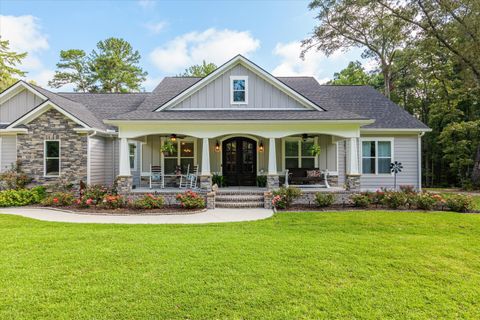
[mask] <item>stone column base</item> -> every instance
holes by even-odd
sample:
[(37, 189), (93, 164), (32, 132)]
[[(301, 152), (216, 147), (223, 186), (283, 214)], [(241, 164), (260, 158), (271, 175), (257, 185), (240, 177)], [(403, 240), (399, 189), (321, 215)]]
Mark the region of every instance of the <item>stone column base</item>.
[(117, 192), (120, 194), (127, 194), (131, 192), (133, 183), (133, 179), (132, 176), (118, 176), (116, 180), (117, 186)]
[(267, 209), (272, 209), (272, 200), (273, 196), (272, 192), (268, 191), (266, 192), (264, 192), (264, 208)]
[(206, 176), (201, 176), (199, 177), (200, 183), (200, 189), (210, 191), (212, 190), (212, 176), (210, 175), (204, 175)]
[(345, 182), (347, 191), (354, 191), (358, 192), (361, 190), (360, 179), (361, 175), (359, 174), (348, 174), (347, 173)]
[(279, 187), (279, 175), (267, 175), (267, 189), (270, 190), (275, 189)]
[(216, 193), (214, 192), (208, 192), (206, 196), (206, 205), (207, 209), (215, 209), (215, 199)]

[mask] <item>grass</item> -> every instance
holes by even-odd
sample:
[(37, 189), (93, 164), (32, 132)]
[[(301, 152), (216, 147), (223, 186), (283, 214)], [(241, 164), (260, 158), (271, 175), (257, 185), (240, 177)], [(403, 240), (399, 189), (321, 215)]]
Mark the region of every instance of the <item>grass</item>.
[(0, 215), (0, 319), (60, 318), (65, 319), (207, 319), (388, 318), (406, 319), (445, 318), (480, 318), (480, 215), (447, 213), (357, 211), (332, 213), (280, 213), (268, 220), (244, 223), (179, 226), (157, 225), (107, 225), (48, 223), (15, 216)]

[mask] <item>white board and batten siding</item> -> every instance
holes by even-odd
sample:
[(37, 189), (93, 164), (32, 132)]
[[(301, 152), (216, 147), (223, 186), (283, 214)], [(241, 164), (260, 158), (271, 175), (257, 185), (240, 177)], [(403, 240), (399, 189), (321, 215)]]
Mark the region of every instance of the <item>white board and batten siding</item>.
[(17, 157), (17, 146), (16, 135), (8, 135), (4, 136), (0, 136), (0, 172), (4, 171), (10, 168), (12, 164), (16, 163)]
[(119, 144), (117, 139), (97, 136), (89, 137), (89, 179), (88, 184), (112, 185), (118, 173), (118, 165), (119, 161), (118, 156), (118, 152)]
[(34, 94), (28, 90), (25, 89), (6, 101), (1, 104), (0, 109), (0, 123), (10, 123), (16, 120), (43, 102), (43, 99)]
[[(395, 136), (393, 139), (393, 157), (392, 161), (397, 161), (402, 163), (403, 167), (402, 172), (398, 173), (397, 178), (397, 187), (403, 185), (409, 185), (419, 188), (419, 171), (418, 166), (420, 165), (418, 162), (419, 157), (418, 142), (418, 136)], [(382, 174), (372, 175), (362, 174), (360, 182), (361, 182), (361, 188), (365, 190), (376, 190), (382, 188), (393, 188), (394, 184), (394, 176), (391, 174)], [(359, 149), (360, 157), (361, 162), (361, 144)], [(368, 139), (371, 137), (366, 137), (362, 136), (362, 139)], [(384, 136), (381, 138), (389, 138)], [(375, 139), (375, 136), (370, 138)]]
[[(246, 109), (303, 109), (307, 108), (257, 75), (241, 65), (237, 65), (208, 84), (169, 109), (173, 110), (202, 109), (233, 109), (237, 108)], [(248, 103), (231, 105), (230, 90), (231, 83), (230, 76), (248, 76), (247, 92), (248, 96)]]

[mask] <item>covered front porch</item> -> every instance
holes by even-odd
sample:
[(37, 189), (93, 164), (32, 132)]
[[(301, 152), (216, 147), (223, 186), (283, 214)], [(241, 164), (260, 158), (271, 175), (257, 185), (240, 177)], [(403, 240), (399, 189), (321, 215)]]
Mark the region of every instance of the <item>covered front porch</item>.
[[(260, 123), (237, 122), (209, 124), (208, 121), (189, 123), (165, 123), (160, 126), (149, 123), (133, 126), (131, 124), (119, 125), (120, 149), (119, 156), (120, 160), (119, 189), (123, 192), (134, 192), (179, 190), (183, 179), (193, 175), (195, 180), (194, 184), (186, 187), (210, 192), (215, 184), (220, 188), (255, 188), (259, 191), (275, 189), (281, 185), (295, 184), (303, 189), (342, 190), (359, 187), (358, 141), (359, 135), (359, 123), (346, 124), (327, 122), (315, 124), (310, 122), (296, 123), (291, 122), (283, 123), (267, 121)], [(152, 168), (160, 168), (163, 179), (163, 184), (151, 185)], [(314, 177), (320, 173), (322, 177)]]

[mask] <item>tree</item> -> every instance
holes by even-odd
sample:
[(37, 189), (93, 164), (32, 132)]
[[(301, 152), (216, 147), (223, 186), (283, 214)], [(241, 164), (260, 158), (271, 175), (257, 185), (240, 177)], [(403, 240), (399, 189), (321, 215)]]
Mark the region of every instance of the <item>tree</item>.
[(134, 51), (131, 45), (126, 40), (115, 38), (109, 38), (97, 43), (97, 50), (94, 50), (87, 56), (83, 50), (78, 49), (62, 50), (60, 53), (60, 61), (57, 65), (57, 69), (53, 79), (49, 83), (49, 85), (58, 88), (66, 84), (75, 84), (74, 90), (84, 92), (125, 92), (140, 91), (142, 82), (146, 79), (147, 72), (144, 72), (138, 65), (141, 57), (138, 51)]
[(362, 58), (374, 58), (379, 64), (384, 80), (384, 94), (390, 98), (392, 75), (392, 62), (398, 50), (405, 46), (408, 33), (408, 24), (404, 21), (395, 17), (390, 11), (383, 6), (371, 0), (313, 0), (309, 5), (310, 10), (319, 10), (317, 17), (319, 25), (314, 28), (313, 35), (302, 42), (303, 50), (300, 57), (304, 57), (306, 52), (313, 48), (322, 52), (328, 56), (338, 50), (346, 50), (353, 47), (365, 48)]
[(72, 49), (63, 51), (60, 52), (60, 62), (56, 65), (58, 70), (56, 72), (53, 79), (47, 83), (50, 87), (58, 88), (68, 83), (75, 84), (74, 91), (79, 92), (85, 92), (94, 91), (93, 87), (95, 80), (89, 65), (89, 60), (86, 55), (85, 51), (77, 49)]
[(179, 74), (179, 76), (188, 77), (186, 76), (197, 77), (204, 77), (211, 73), (217, 69), (217, 66), (213, 63), (207, 63), (204, 59), (201, 65), (194, 65), (185, 70), (182, 74)]
[(378, 74), (374, 72), (370, 73), (367, 73), (359, 61), (351, 61), (347, 67), (339, 72), (334, 73), (334, 79), (329, 81), (328, 84), (339, 85), (369, 85), (374, 87), (378, 89), (384, 85), (382, 79), (379, 79)]
[(7, 88), (18, 80), (14, 77), (23, 77), (27, 73), (17, 68), (16, 65), (20, 64), (23, 59), (27, 56), (27, 53), (17, 53), (9, 50), (9, 40), (2, 40), (0, 36), (0, 92)]
[(147, 72), (144, 72), (138, 65), (141, 57), (138, 51), (133, 51), (131, 44), (122, 39), (116, 38), (109, 38), (96, 44), (98, 51), (93, 50), (90, 56), (90, 68), (95, 80), (99, 82), (100, 86), (99, 90), (102, 92), (117, 92), (140, 91), (142, 82), (146, 79)]

